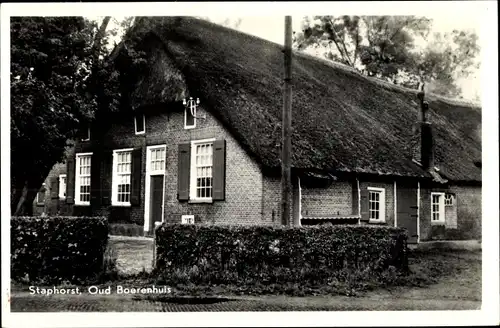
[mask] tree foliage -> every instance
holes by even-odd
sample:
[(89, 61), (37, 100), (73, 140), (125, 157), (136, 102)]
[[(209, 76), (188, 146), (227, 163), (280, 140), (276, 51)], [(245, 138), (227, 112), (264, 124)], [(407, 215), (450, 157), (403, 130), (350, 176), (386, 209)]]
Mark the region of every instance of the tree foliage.
[(353, 67), (369, 76), (376, 76), (407, 87), (416, 88), (420, 82), (425, 82), (433, 92), (448, 96), (459, 96), (460, 90), (456, 83), (459, 78), (467, 77), (477, 65), (475, 60), (479, 52), (478, 38), (475, 33), (463, 31), (455, 31), (443, 34), (437, 33), (432, 35), (432, 41), (427, 43), (426, 48), (419, 47), (418, 42), (428, 39), (432, 25), (432, 21), (424, 17), (408, 16), (314, 16), (310, 18), (306, 17), (303, 22), (303, 31), (295, 34), (294, 45), (299, 50), (312, 50), (322, 51), (324, 56), (328, 59)]
[(43, 181), (54, 164), (63, 160), (68, 145), (80, 135), (80, 131), (102, 111), (115, 111), (118, 106), (119, 91), (115, 84), (118, 76), (113, 67), (107, 63), (107, 38), (104, 34), (107, 24), (102, 24), (100, 29), (97, 22), (90, 21), (82, 17), (19, 17), (11, 19), (11, 210), (13, 214), (31, 214), (31, 204)]

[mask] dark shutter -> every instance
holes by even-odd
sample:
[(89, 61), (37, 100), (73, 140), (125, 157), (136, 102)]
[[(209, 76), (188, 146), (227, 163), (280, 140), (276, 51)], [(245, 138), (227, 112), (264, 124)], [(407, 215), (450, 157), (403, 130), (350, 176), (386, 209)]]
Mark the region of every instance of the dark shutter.
[(226, 161), (225, 140), (216, 140), (214, 143), (213, 168), (213, 200), (225, 200), (225, 179)]
[(90, 194), (91, 198), (90, 202), (92, 206), (99, 206), (101, 197), (100, 195), (101, 185), (101, 176), (100, 172), (101, 160), (102, 156), (100, 152), (94, 152), (91, 159), (91, 189)]
[(103, 152), (101, 158), (102, 164), (102, 177), (100, 181), (101, 189), (101, 205), (111, 205), (111, 198), (112, 176), (113, 172), (112, 171), (112, 158), (113, 160), (112, 152)]
[(188, 200), (189, 198), (190, 171), (190, 156), (191, 144), (189, 143), (178, 144), (178, 200)]
[(362, 220), (366, 220), (367, 222), (369, 219), (369, 208), (368, 191), (366, 188), (362, 188), (360, 193), (361, 195), (361, 216)]
[(57, 199), (58, 197), (58, 178), (55, 177), (51, 180), (50, 184), (50, 188), (51, 198), (53, 199)]
[(74, 204), (75, 200), (74, 201), (75, 191), (75, 158), (70, 156), (67, 160), (67, 182), (66, 203), (69, 204)]
[(132, 157), (131, 180), (131, 205), (140, 205), (141, 178), (142, 168), (141, 164), (142, 156), (142, 148), (137, 148), (132, 151)]

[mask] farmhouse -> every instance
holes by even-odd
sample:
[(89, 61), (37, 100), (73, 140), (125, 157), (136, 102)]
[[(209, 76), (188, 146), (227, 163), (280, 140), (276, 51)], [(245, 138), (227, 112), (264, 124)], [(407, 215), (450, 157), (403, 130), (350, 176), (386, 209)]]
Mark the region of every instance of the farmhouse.
[[(87, 136), (76, 144), (64, 166), (56, 166), (43, 187), (49, 192), (42, 203), (46, 211), (78, 215), (105, 215), (114, 223), (134, 223), (142, 226), (146, 234), (151, 233), (155, 222), (162, 221), (173, 223), (190, 222), (212, 224), (231, 224), (280, 225), (280, 169), (283, 53), (280, 45), (194, 18), (143, 18), (143, 44), (148, 60), (148, 67), (138, 80), (129, 96), (130, 110), (119, 114), (106, 124), (91, 128)], [(417, 92), (364, 76), (345, 67), (300, 53), (293, 53), (292, 153), (293, 205), (291, 220), (305, 225), (329, 223), (382, 224), (408, 228), (410, 242), (447, 238), (481, 238), (481, 107), (426, 94), (425, 100)]]

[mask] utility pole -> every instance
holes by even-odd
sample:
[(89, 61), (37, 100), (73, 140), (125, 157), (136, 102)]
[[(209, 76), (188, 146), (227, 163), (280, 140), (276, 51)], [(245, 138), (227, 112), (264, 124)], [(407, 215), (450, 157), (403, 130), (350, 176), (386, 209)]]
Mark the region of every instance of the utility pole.
[(282, 191), (282, 221), (283, 225), (291, 225), (290, 214), (292, 188), (291, 183), (291, 107), (292, 99), (291, 76), (291, 70), (292, 52), (291, 48), (292, 44), (292, 21), (291, 16), (285, 16), (285, 32), (284, 55), (284, 66), (285, 70), (284, 81), (284, 101), (282, 119), (282, 173), (281, 177)]

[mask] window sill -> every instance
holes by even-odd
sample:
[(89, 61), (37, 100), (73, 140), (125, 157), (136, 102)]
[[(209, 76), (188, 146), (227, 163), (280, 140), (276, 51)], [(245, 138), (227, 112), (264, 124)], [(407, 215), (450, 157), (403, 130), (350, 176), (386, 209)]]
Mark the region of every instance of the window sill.
[(74, 206), (90, 206), (90, 203), (74, 203)]
[(431, 224), (432, 226), (445, 225), (445, 221), (431, 221)]
[(145, 133), (145, 131), (141, 131), (143, 132), (135, 132), (135, 135), (144, 135)]
[(387, 222), (384, 220), (377, 220), (371, 219), (367, 222), (370, 224), (384, 224)]
[(196, 128), (195, 124), (194, 126), (184, 126), (184, 129), (187, 130)]
[(131, 204), (122, 204), (112, 203), (111, 206), (118, 207), (131, 207)]
[(213, 202), (213, 200), (211, 199), (191, 199), (187, 202), (191, 204), (197, 204), (199, 203), (204, 204), (202, 203), (208, 204), (212, 204)]

